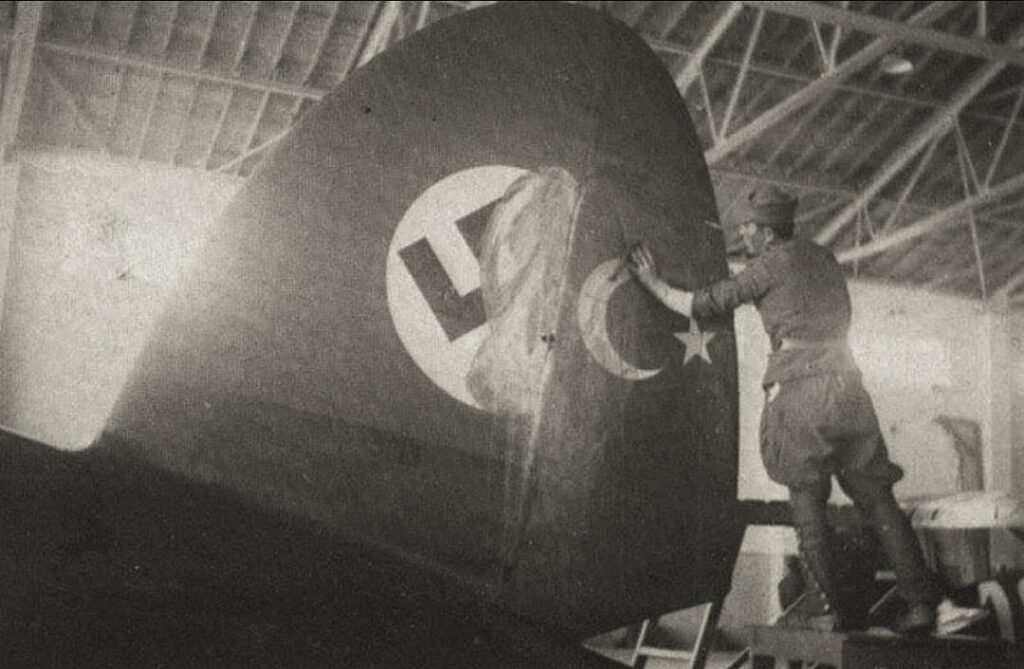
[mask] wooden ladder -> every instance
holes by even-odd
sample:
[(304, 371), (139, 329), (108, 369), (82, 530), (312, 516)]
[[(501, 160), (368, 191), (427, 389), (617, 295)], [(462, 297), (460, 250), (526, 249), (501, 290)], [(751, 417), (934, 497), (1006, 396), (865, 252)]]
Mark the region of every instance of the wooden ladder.
[(689, 660), (689, 669), (704, 669), (706, 664), (711, 645), (722, 607), (722, 600), (716, 600), (705, 604), (704, 612), (700, 628), (693, 649), (669, 649), (646, 645), (646, 638), (649, 632), (657, 626), (659, 618), (645, 619), (641, 625), (629, 664), (636, 669), (644, 669), (649, 658), (653, 657), (666, 659), (683, 660)]

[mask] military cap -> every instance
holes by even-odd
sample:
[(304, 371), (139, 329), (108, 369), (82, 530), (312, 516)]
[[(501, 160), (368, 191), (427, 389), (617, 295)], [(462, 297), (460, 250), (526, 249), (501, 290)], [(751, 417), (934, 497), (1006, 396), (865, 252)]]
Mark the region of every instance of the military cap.
[(750, 215), (748, 222), (770, 228), (783, 238), (793, 235), (794, 219), (798, 203), (797, 198), (775, 186), (771, 185), (756, 188), (749, 193), (748, 200)]

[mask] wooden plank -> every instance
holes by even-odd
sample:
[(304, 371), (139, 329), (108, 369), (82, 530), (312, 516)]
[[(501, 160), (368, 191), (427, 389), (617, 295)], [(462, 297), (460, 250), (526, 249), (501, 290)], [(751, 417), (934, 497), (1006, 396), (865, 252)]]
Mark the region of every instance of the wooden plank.
[(838, 667), (842, 666), (842, 635), (829, 633), (772, 626), (752, 626), (750, 647), (753, 656), (764, 656), (812, 660), (816, 662), (828, 664)]

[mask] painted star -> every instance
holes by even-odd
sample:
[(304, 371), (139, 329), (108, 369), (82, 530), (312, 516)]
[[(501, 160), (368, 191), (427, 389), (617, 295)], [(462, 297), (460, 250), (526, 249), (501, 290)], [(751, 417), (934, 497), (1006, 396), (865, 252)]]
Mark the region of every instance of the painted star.
[(685, 351), (683, 364), (685, 365), (693, 358), (698, 356), (710, 364), (713, 363), (708, 350), (708, 345), (715, 335), (715, 333), (705, 333), (700, 330), (696, 320), (691, 318), (689, 321), (689, 332), (676, 332), (674, 335), (685, 347)]

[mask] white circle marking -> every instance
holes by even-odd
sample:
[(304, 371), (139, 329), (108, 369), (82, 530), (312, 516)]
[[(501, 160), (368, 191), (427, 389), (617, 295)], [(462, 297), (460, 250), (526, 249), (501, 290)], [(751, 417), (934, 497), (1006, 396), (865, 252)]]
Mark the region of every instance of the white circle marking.
[(449, 395), (463, 403), (480, 408), (466, 386), (466, 378), (479, 347), (490, 333), (486, 323), (450, 342), (399, 254), (401, 250), (425, 237), (459, 295), (464, 296), (480, 286), (480, 268), (477, 260), (455, 224), (460, 219), (501, 197), (515, 180), (528, 172), (523, 169), (498, 164), (471, 168), (454, 173), (431, 186), (414, 201), (396, 227), (389, 247), (386, 265), (386, 280), (388, 307), (399, 338), (417, 365), (432, 381)]

